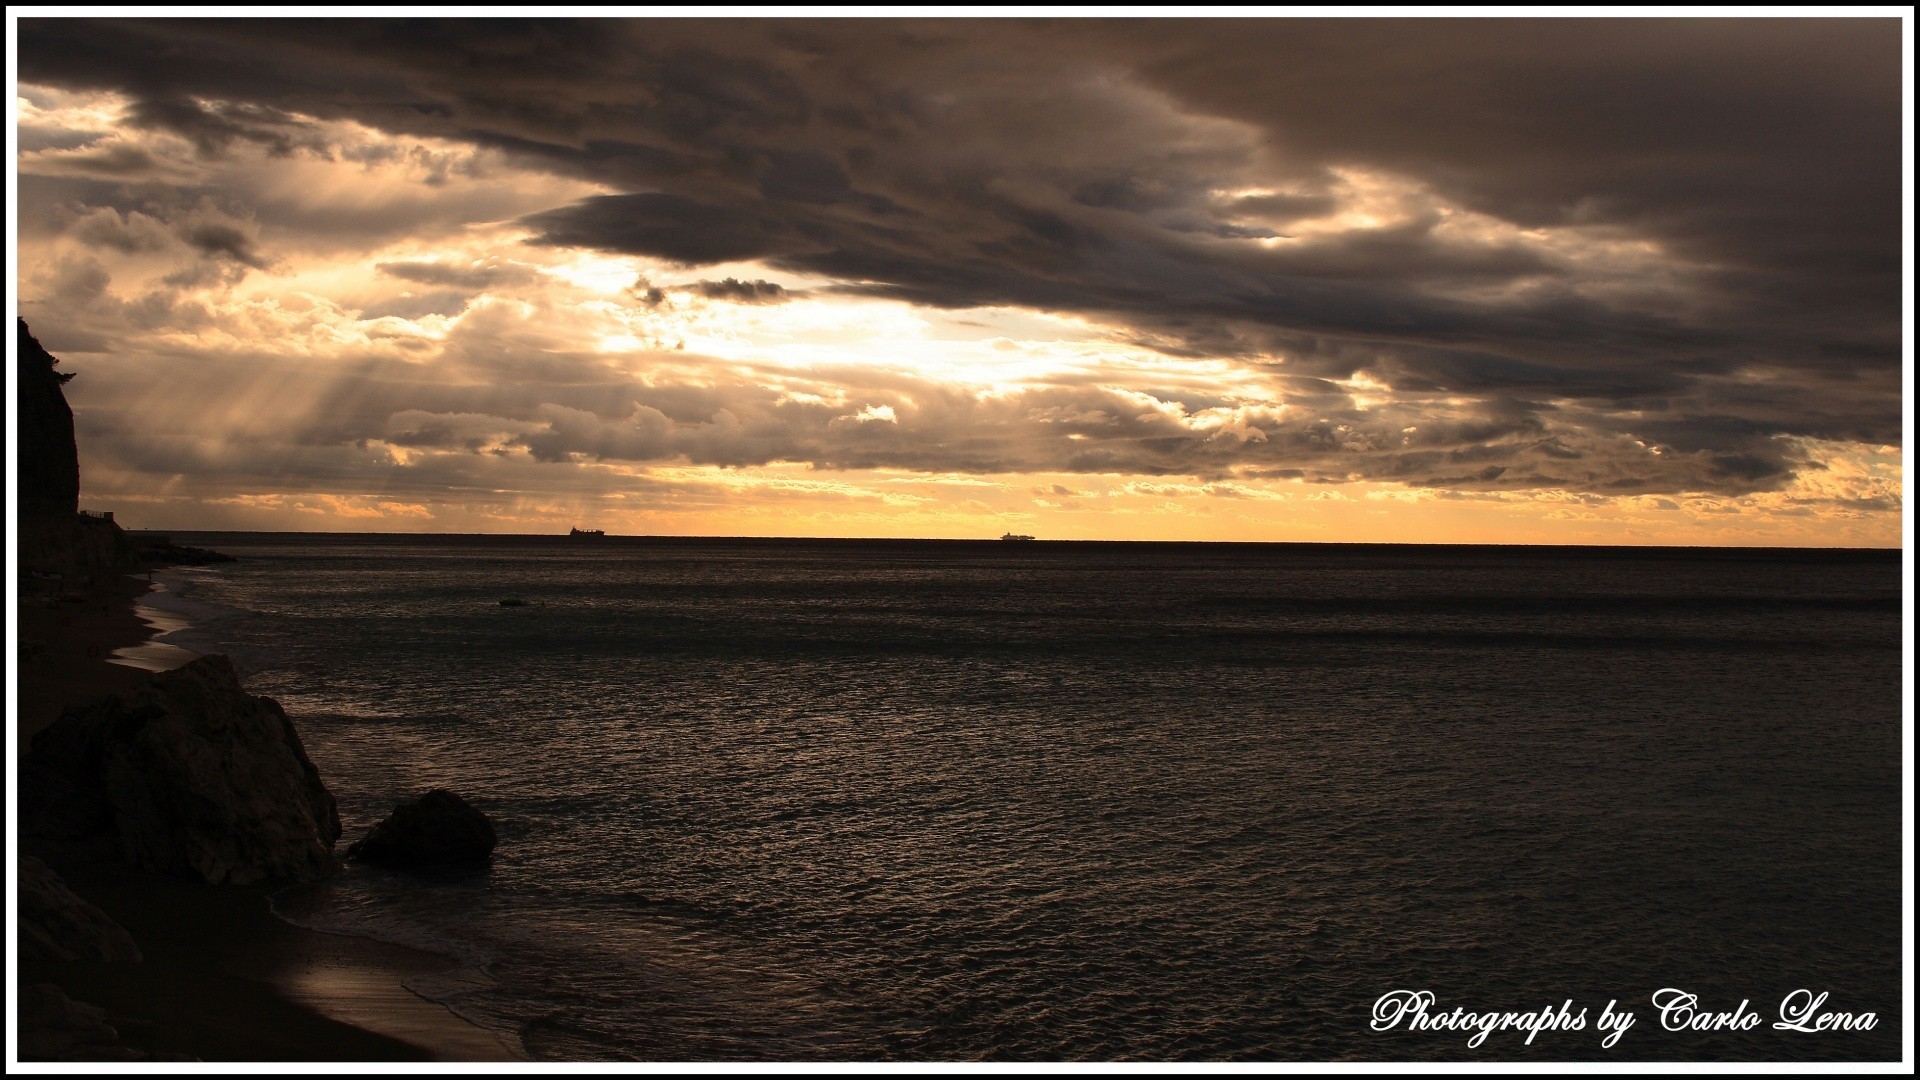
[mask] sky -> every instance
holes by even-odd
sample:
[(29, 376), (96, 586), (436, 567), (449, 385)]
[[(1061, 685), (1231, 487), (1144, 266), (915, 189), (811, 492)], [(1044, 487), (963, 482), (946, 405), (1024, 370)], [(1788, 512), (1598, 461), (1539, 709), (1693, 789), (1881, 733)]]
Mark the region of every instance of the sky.
[(17, 311), (73, 379), (84, 504), (139, 528), (748, 535), (1331, 541), (1899, 546), (1903, 494), (1901, 20), (1817, 19), (109, 19), (26, 17), (17, 22)]

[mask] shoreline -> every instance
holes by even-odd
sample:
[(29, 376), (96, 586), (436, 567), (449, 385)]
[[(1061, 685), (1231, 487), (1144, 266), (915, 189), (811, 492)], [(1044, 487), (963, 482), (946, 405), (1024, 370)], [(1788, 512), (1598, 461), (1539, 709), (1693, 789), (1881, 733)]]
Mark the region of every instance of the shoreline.
[[(407, 978), (459, 968), (455, 958), (371, 939), (307, 929), (282, 919), (271, 909), (271, 887), (210, 886), (111, 864), (48, 861), (72, 889), (98, 906), (130, 933), (145, 957), (141, 963), (21, 961), (18, 986), (54, 982), (75, 999), (105, 1008), (123, 1046), (158, 1055), (214, 1061), (313, 1062), (325, 1061), (446, 1062), (520, 1061), (528, 1058), (504, 1039), (406, 988)], [(199, 654), (152, 639), (185, 621), (141, 602), (155, 586), (131, 574), (115, 571), (96, 574), (78, 590), (62, 585), (54, 596), (20, 596), (17, 747), (20, 754), (64, 709), (141, 686), (152, 672), (182, 666)]]
[(146, 627), (147, 639), (141, 643), (116, 649), (106, 659), (110, 663), (150, 672), (171, 670), (198, 659), (202, 654), (189, 649), (161, 641), (163, 637), (188, 629), (192, 624), (185, 615), (160, 603), (161, 597), (179, 596), (148, 572), (149, 590), (134, 597), (134, 614)]

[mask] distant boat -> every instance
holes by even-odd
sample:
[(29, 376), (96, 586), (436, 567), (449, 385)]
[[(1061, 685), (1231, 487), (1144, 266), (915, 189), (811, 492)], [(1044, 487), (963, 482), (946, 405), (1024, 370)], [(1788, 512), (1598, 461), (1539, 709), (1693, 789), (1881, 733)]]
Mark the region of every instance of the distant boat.
[(606, 535), (604, 530), (585, 530), (575, 527), (570, 530), (569, 537), (574, 538), (602, 538)]
[(1000, 538), (1003, 541), (1032, 541), (1036, 538), (1031, 535), (1007, 533)]

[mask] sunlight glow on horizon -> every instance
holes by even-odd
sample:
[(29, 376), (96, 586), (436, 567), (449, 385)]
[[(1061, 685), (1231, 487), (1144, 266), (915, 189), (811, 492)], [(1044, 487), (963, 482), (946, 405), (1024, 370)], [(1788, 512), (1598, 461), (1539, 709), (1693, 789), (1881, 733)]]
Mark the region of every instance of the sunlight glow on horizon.
[[(1011, 305), (952, 309), (835, 291), (839, 283), (750, 260), (701, 267), (534, 243), (522, 216), (610, 190), (526, 167), (505, 154), (338, 121), (298, 118), (337, 148), (331, 157), (240, 149), (209, 160), (180, 137), (122, 126), (126, 98), (35, 89), (17, 99), (21, 125), (99, 137), (21, 153), (22, 177), (105, 177), (109, 152), (147, 154), (169, 175), (230, 184), (238, 196), (128, 210), (67, 210), (62, 228), (20, 237), (21, 314), (77, 379), (66, 388), (80, 418), (84, 501), (142, 528), (551, 532), (582, 524), (617, 534), (988, 537), (1010, 530), (1057, 538), (1898, 546), (1903, 480), (1898, 447), (1799, 439), (1810, 466), (1779, 491), (1593, 494), (1554, 486), (1501, 488), (1492, 480), (1415, 488), (1381, 479), (1318, 483), (1255, 464), (1206, 465), (1180, 475), (1106, 467), (1107, 444), (1143, 454), (1180, 435), (1228, 448), (1292, 441), (1322, 454), (1413, 449), (1435, 427), (1468, 426), (1475, 397), (1399, 387), (1360, 369), (1341, 379), (1298, 376), (1287, 352), (1180, 356), (1115, 321)], [(1598, 228), (1528, 229), (1448, 203), (1416, 180), (1355, 168), (1334, 172), (1336, 212), (1272, 223), (1285, 236), (1204, 242), (1264, 251), (1433, 220), (1440, 240), (1581, 267), (1583, 289), (1657, 312), (1677, 268), (1655, 242)], [(1223, 206), (1290, 194), (1285, 185), (1215, 189)], [(1517, 289), (1465, 278), (1443, 298), (1482, 301)], [(1361, 430), (1394, 407), (1419, 409), (1388, 435)], [(1065, 458), (1050, 443), (1101, 448)]]

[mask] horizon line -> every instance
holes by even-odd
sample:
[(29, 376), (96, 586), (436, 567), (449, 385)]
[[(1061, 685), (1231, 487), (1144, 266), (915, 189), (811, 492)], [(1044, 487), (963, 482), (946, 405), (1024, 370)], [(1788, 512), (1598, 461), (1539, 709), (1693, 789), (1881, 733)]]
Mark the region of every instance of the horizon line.
[[(1337, 540), (1226, 540), (1114, 538), (1040, 538), (1010, 541), (997, 537), (810, 536), (730, 534), (604, 534), (591, 537), (592, 541), (778, 541), (864, 543), (887, 542), (901, 543), (1034, 544), (1115, 544), (1430, 548), (1480, 548), (1715, 551), (1841, 551), (1902, 553), (1905, 546), (1832, 545), (1700, 544), (1621, 543), (1612, 544)], [(264, 536), (383, 537), (580, 540), (566, 533), (362, 531), (344, 530), (274, 530), (218, 528), (136, 528), (123, 526), (126, 532), (160, 534), (197, 533)]]

